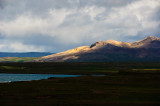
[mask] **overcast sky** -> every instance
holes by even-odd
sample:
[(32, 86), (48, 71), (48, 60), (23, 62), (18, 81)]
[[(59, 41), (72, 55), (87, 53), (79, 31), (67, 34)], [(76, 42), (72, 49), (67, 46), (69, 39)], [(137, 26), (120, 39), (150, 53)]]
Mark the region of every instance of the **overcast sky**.
[(59, 52), (74, 48), (80, 46), (90, 45), (97, 41), (103, 41), (111, 39), (121, 41), (126, 41), (131, 42), (142, 39), (148, 36), (155, 36), (160, 37), (160, 0), (0, 0), (0, 52), (28, 52), (32, 51), (45, 52)]

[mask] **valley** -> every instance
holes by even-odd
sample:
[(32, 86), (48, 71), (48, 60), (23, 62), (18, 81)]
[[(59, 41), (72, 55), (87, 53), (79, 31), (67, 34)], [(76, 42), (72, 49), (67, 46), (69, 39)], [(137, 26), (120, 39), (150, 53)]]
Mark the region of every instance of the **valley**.
[[(30, 75), (43, 74), (47, 75), (48, 74), (52, 75), (56, 74), (61, 75), (81, 75), (77, 77), (63, 78), (49, 77), (48, 79), (44, 79), (27, 81), (27, 80), (18, 82), (0, 83), (0, 105), (55, 105), (121, 105), (126, 106), (145, 105), (160, 105), (160, 86), (159, 82), (160, 78), (160, 45), (160, 38), (150, 36), (142, 40), (135, 42), (130, 43), (124, 42), (120, 42), (112, 40), (104, 41), (99, 41), (89, 46), (84, 46), (73, 49), (63, 52), (44, 56), (40, 57), (6, 57), (0, 58), (0, 73), (4, 73), (1, 75), (18, 74), (23, 75), (27, 74)], [(92, 76), (94, 75), (105, 75), (103, 76)]]

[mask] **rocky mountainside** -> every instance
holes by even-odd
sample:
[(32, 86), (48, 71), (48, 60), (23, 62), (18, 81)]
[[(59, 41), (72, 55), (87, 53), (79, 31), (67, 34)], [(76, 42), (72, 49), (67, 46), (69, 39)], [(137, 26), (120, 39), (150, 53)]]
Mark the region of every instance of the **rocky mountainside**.
[(84, 46), (73, 49), (63, 52), (46, 56), (43, 57), (34, 61), (39, 62), (113, 62), (134, 61), (160, 61), (160, 38), (150, 36), (146, 38), (142, 40), (135, 42), (122, 42), (111, 40), (103, 41), (99, 41), (89, 46)]

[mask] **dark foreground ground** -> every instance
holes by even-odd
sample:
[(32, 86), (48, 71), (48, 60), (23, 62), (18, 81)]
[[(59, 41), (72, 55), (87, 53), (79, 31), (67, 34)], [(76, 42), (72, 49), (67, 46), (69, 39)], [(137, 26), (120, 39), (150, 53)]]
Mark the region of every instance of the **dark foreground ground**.
[[(160, 63), (0, 63), (0, 72), (5, 73), (3, 72), (10, 73), (50, 73), (55, 74), (53, 73), (64, 74), (88, 74), (88, 76), (83, 76), (75, 78), (52, 78), (45, 80), (25, 82), (21, 82), (3, 83), (0, 84), (0, 106), (7, 105), (23, 106), (28, 105), (40, 105), (44, 106), (49, 105), (97, 105), (97, 106), (102, 105), (120, 105), (124, 106), (125, 105), (129, 106), (136, 105), (144, 105), (155, 106), (160, 105), (160, 74), (156, 72), (157, 73), (137, 73), (139, 72), (133, 73), (124, 73), (120, 70), (140, 69), (144, 71), (147, 69), (152, 70), (160, 70)], [(90, 76), (90, 74), (106, 74), (106, 76), (94, 76)], [(119, 70), (121, 71), (119, 74)]]

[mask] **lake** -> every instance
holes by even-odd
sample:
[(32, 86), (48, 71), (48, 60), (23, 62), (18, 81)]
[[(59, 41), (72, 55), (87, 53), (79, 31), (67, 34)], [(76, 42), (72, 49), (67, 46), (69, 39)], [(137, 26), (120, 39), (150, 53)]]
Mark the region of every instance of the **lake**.
[[(17, 81), (29, 81), (36, 80), (47, 79), (52, 77), (57, 78), (61, 78), (74, 77), (83, 76), (81, 75), (73, 75), (59, 74), (12, 74), (0, 73), (0, 83), (5, 83)], [(94, 74), (91, 76), (106, 76), (104, 75), (98, 75)]]
[(75, 77), (82, 76), (80, 75), (71, 75), (57, 74), (12, 74), (0, 73), (0, 83), (4, 83), (18, 81), (27, 81), (36, 80), (47, 79), (51, 77), (60, 78)]

